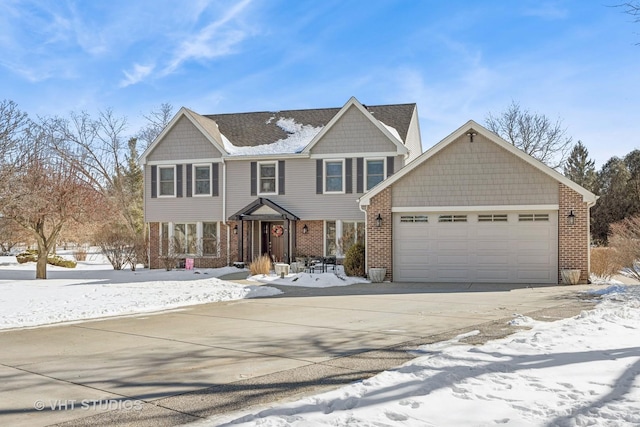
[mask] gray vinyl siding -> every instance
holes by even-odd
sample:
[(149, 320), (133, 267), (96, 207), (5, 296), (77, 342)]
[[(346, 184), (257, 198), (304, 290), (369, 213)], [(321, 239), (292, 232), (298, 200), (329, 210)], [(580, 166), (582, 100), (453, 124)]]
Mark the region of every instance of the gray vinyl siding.
[(478, 134), (470, 144), (468, 136), (462, 136), (394, 184), (392, 188), (392, 202), (394, 207), (445, 206), (523, 205), (558, 204), (559, 200), (557, 181)]
[[(316, 194), (315, 188), (316, 176), (316, 159), (285, 159), (286, 169), (285, 177), (286, 185), (286, 195), (269, 195), (265, 197), (302, 219), (309, 220), (339, 219), (346, 220), (364, 220), (364, 213), (359, 210), (357, 200), (362, 195), (357, 193), (345, 194)], [(228, 161), (227, 166), (227, 217), (236, 213), (260, 196), (250, 196), (250, 161)], [(356, 185), (355, 160), (353, 164), (352, 187), (355, 191)]]
[(394, 152), (398, 149), (391, 140), (386, 136), (368, 119), (355, 107), (351, 106), (344, 114), (311, 150), (311, 154), (324, 154), (368, 152)]
[[(151, 165), (145, 165), (144, 170), (144, 176), (145, 218), (145, 222), (167, 222), (171, 221), (175, 222), (210, 221), (220, 221), (224, 219), (222, 211), (222, 196), (215, 197), (209, 196), (179, 197), (165, 197), (151, 198)], [(183, 195), (186, 194), (186, 178), (185, 171), (186, 167), (183, 167)], [(222, 176), (223, 168), (220, 164), (220, 186), (222, 182)]]
[(211, 143), (193, 124), (190, 120), (183, 116), (150, 153), (147, 157), (147, 162), (160, 161), (167, 161), (183, 159), (202, 159), (219, 158), (222, 154)]

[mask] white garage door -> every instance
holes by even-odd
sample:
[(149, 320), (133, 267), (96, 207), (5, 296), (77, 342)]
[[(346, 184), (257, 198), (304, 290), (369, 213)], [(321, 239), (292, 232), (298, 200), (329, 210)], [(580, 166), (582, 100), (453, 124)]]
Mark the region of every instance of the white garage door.
[(558, 260), (557, 211), (548, 212), (484, 213), (395, 213), (393, 229), (393, 277), (395, 281), (436, 282), (485, 282), (508, 283), (557, 283)]

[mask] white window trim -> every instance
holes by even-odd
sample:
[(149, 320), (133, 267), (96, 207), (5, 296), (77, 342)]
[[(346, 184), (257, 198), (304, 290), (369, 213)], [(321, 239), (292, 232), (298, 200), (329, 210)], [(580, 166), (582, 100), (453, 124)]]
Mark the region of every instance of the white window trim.
[[(277, 195), (279, 191), (279, 178), (278, 161), (261, 161), (257, 163), (257, 195)], [(274, 175), (275, 183), (275, 192), (263, 192), (261, 189), (261, 165), (275, 165), (275, 177)]]
[[(157, 175), (157, 192), (158, 198), (177, 198), (177, 174), (176, 169), (177, 171), (176, 165), (172, 165), (170, 166), (158, 166)], [(161, 169), (173, 169), (173, 195), (161, 195)]]
[[(336, 247), (336, 252), (335, 256), (338, 258), (344, 258), (346, 254), (339, 251), (339, 240), (343, 237), (344, 225), (345, 223), (352, 224), (362, 223), (364, 226), (366, 221), (362, 220), (324, 220), (323, 237), (323, 252), (324, 256), (329, 256), (327, 253), (327, 222), (335, 222), (335, 238), (334, 243)], [(362, 236), (362, 240), (365, 240), (366, 232), (366, 227), (363, 227), (364, 229), (365, 236)], [(357, 224), (356, 227), (356, 241), (358, 240), (357, 229)]]
[[(219, 253), (220, 245), (220, 221), (203, 221), (198, 223), (198, 249), (202, 257), (207, 257), (216, 258), (220, 256), (220, 251)], [(204, 238), (203, 234), (204, 228), (204, 222), (211, 223), (215, 223), (216, 231), (216, 237), (215, 241), (216, 247), (216, 253), (212, 254), (204, 254), (203, 241)]]
[[(345, 163), (346, 163), (344, 158), (338, 158), (334, 159), (323, 159), (323, 194), (346, 194), (345, 186), (346, 184), (345, 167)], [(342, 168), (342, 189), (339, 191), (328, 191), (326, 187), (327, 185), (327, 176), (326, 171), (327, 163), (335, 163), (337, 162), (341, 162)]]
[[(206, 222), (216, 223), (216, 248), (219, 248), (220, 238), (220, 221), (211, 220), (213, 221), (199, 221), (195, 222), (191, 221), (183, 222), (168, 222), (169, 230), (168, 241), (173, 241), (175, 237), (174, 229), (176, 224), (181, 224), (185, 225), (185, 234), (187, 229), (187, 224), (196, 224), (196, 241), (197, 253), (185, 253), (177, 254), (173, 252), (172, 244), (168, 249), (172, 249), (171, 254), (172, 256), (177, 255), (183, 255), (186, 257), (190, 256), (207, 258), (216, 258), (220, 256), (220, 253), (204, 255), (202, 246), (203, 240), (203, 229), (204, 231), (203, 223)], [(161, 231), (161, 225), (160, 227), (160, 233)], [(186, 241), (182, 243), (186, 244)]]
[(364, 158), (364, 182), (365, 192), (370, 190), (370, 189), (374, 187), (368, 188), (368, 162), (371, 161), (382, 161), (383, 167), (383, 174), (382, 181), (384, 181), (387, 177), (387, 163), (386, 158), (382, 158), (374, 157), (372, 158)]
[[(210, 197), (212, 193), (212, 164), (193, 164), (192, 167), (192, 197)], [(196, 167), (208, 167), (209, 171), (209, 193), (203, 194), (196, 194)]]

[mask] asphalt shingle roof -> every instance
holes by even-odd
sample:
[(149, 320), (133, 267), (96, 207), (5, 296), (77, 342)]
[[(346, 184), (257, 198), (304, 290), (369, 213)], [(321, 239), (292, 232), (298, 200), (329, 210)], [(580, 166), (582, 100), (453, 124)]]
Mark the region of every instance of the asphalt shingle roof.
[[(287, 119), (292, 118), (296, 123), (317, 127), (324, 126), (339, 112), (341, 108), (323, 108), (321, 109), (287, 110), (272, 112), (255, 112), (205, 115), (205, 117), (215, 121), (218, 125), (219, 130), (237, 147), (247, 147), (273, 143), (281, 139), (287, 138), (288, 134), (275, 123), (281, 118)], [(395, 128), (404, 142), (406, 138), (413, 112), (416, 104), (405, 104), (370, 106), (366, 106), (367, 110), (378, 120), (391, 127)]]

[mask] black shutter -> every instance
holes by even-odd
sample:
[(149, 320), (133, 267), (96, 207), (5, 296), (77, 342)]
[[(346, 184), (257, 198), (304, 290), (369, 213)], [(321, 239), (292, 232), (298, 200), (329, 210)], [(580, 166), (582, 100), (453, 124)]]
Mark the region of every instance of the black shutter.
[(352, 160), (351, 158), (347, 158), (346, 160), (345, 158), (345, 191), (348, 195), (349, 194), (353, 192), (353, 176), (352, 178), (353, 173), (352, 168), (353, 170)]
[(356, 158), (356, 192), (359, 193), (363, 193), (364, 191), (364, 184), (363, 186), (364, 178), (364, 159), (362, 158)]
[(219, 196), (219, 164), (217, 163), (213, 163), (212, 166), (212, 179), (211, 183), (212, 187), (212, 196), (215, 197)]
[(391, 156), (387, 157), (387, 177), (388, 177), (394, 174), (394, 163), (395, 157)]
[(316, 162), (316, 194), (322, 194), (323, 192), (323, 160), (321, 159), (317, 159)]
[(151, 166), (151, 198), (157, 198), (157, 166), (153, 165), (155, 166)]
[(283, 195), (285, 194), (285, 161), (281, 160), (282, 161), (278, 161), (278, 194)]
[(186, 167), (186, 179), (187, 183), (186, 188), (186, 197), (192, 197), (192, 191), (193, 187), (192, 182), (192, 164), (187, 164)]
[(182, 197), (183, 195), (183, 179), (182, 173), (183, 165), (176, 165), (176, 197)]
[(258, 195), (257, 194), (257, 163), (255, 162), (251, 162), (250, 167), (250, 191), (252, 196)]

